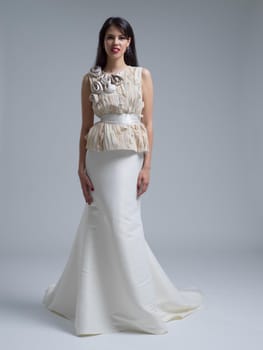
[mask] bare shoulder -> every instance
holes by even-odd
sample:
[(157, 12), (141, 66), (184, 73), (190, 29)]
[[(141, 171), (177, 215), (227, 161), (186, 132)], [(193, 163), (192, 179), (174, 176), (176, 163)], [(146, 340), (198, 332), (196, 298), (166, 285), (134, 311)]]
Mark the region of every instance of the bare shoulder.
[(151, 80), (151, 73), (149, 69), (145, 67), (142, 67), (142, 76), (143, 80), (148, 81), (146, 80)]
[(88, 71), (87, 73), (85, 73), (82, 77), (82, 88), (88, 92), (90, 91), (90, 75)]
[(87, 72), (85, 73), (84, 74), (82, 78), (82, 81), (86, 83), (89, 81), (89, 72)]
[(142, 73), (141, 77), (142, 81), (142, 87), (145, 92), (149, 91), (153, 89), (153, 82), (150, 70), (148, 68), (144, 67), (142, 67)]

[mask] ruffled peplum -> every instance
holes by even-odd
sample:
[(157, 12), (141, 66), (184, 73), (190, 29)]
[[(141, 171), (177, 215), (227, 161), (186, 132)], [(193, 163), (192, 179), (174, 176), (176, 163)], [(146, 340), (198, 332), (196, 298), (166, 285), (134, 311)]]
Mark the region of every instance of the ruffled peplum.
[[(149, 151), (149, 143), (147, 129), (145, 125), (140, 119), (133, 123), (130, 122), (129, 114), (134, 114), (138, 117), (141, 117), (144, 104), (142, 97), (141, 81), (142, 67), (137, 67), (127, 66), (123, 71), (116, 74), (104, 72), (100, 66), (89, 69), (91, 70), (87, 75), (90, 83), (91, 93), (89, 98), (92, 103), (92, 107), (95, 115), (101, 119), (101, 120), (93, 125), (85, 136), (87, 150), (105, 151), (125, 149), (134, 151), (140, 153)], [(119, 115), (114, 123), (105, 122), (105, 115)], [(128, 117), (123, 118), (124, 114)]]
[(149, 147), (147, 130), (145, 126), (142, 122), (133, 124), (117, 124), (100, 121), (94, 124), (89, 130), (89, 132), (85, 135), (86, 143), (86, 150), (107, 151), (121, 149), (125, 149), (132, 150), (139, 153), (149, 151)]

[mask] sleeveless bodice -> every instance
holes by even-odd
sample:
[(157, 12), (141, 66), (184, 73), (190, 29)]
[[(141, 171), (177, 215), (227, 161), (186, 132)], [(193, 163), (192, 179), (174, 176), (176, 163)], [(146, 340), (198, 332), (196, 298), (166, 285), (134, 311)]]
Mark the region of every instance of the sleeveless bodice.
[[(100, 67), (91, 68), (87, 75), (91, 89), (90, 99), (94, 113), (100, 120), (93, 125), (85, 136), (86, 140), (86, 149), (101, 151), (121, 149), (129, 149), (138, 152), (145, 152), (149, 150), (148, 136), (146, 127), (141, 120), (144, 103), (142, 97), (142, 86), (141, 82), (142, 76), (142, 67), (127, 66), (126, 68), (117, 74), (104, 72)], [(112, 122), (113, 118), (108, 118), (114, 115), (114, 122)], [(131, 121), (137, 119), (137, 122)], [(138, 118), (134, 118), (136, 115)]]

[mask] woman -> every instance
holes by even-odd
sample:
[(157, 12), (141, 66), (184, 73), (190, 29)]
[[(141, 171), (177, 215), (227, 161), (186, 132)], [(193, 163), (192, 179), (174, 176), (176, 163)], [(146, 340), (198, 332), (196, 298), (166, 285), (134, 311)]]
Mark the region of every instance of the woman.
[[(150, 179), (151, 158), (153, 133), (152, 126), (153, 86), (150, 71), (137, 65), (134, 33), (131, 26), (124, 18), (110, 17), (105, 22), (100, 31), (96, 62), (95, 66), (83, 77), (81, 93), (82, 99), (82, 126), (80, 136), (79, 176), (83, 193), (86, 203), (68, 261), (58, 282), (49, 286), (44, 295), (43, 302), (49, 309), (69, 319), (74, 320), (75, 332), (77, 336), (125, 331), (134, 331), (153, 334), (164, 334), (168, 332), (165, 322), (185, 317), (201, 307), (202, 293), (198, 290), (180, 290), (175, 288), (161, 267), (144, 237), (141, 215), (141, 195), (147, 190)], [(101, 119), (94, 124), (94, 115)]]

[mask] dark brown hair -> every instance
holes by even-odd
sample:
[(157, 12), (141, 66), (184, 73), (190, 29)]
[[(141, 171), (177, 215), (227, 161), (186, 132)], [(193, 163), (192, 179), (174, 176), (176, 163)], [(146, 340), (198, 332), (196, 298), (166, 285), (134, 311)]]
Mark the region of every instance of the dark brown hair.
[(104, 40), (106, 32), (110, 26), (114, 26), (118, 28), (127, 38), (131, 38), (131, 41), (124, 55), (125, 64), (133, 66), (138, 66), (138, 62), (135, 43), (135, 39), (134, 32), (131, 26), (128, 21), (123, 18), (119, 17), (109, 17), (104, 23), (100, 30), (99, 35), (99, 40), (97, 50), (97, 54), (95, 64), (95, 66), (100, 66), (103, 70), (106, 65), (107, 61), (107, 56), (106, 52), (104, 48)]

